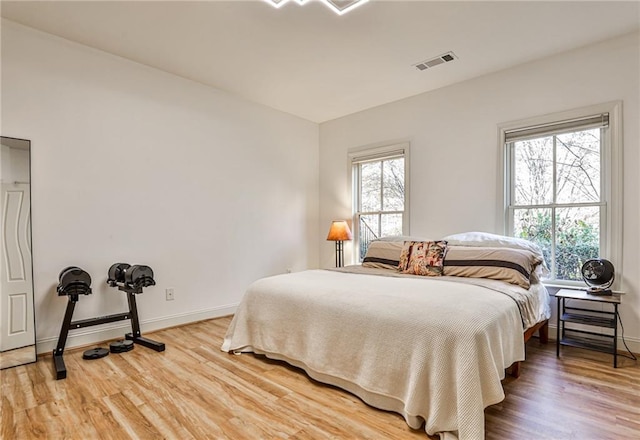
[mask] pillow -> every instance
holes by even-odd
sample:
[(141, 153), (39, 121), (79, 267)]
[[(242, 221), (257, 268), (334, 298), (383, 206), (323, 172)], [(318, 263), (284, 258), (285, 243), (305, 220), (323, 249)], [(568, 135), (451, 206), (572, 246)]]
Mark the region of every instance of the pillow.
[(542, 250), (539, 245), (525, 239), (500, 235), (483, 232), (465, 232), (444, 237), (448, 244), (454, 246), (494, 247), (501, 248), (523, 249), (532, 252), (542, 260), (541, 268), (541, 274), (543, 277), (550, 274), (543, 255)]
[(540, 284), (542, 279), (546, 277), (545, 276), (549, 274), (544, 272), (546, 268), (543, 260), (543, 263), (539, 265), (531, 272), (530, 277), (530, 283), (533, 284)]
[(482, 247), (448, 246), (447, 253), (444, 259), (443, 275), (452, 276), (478, 278), (486, 278), (504, 281), (521, 287), (528, 290), (531, 284), (530, 278), (536, 267), (542, 263), (542, 259), (529, 250), (493, 247)]
[(395, 235), (393, 236), (386, 236), (378, 238), (374, 241), (396, 242), (400, 242), (402, 244), (406, 241), (428, 241), (423, 238), (401, 235)]
[(443, 260), (447, 250), (447, 243), (443, 241), (405, 241), (402, 250), (398, 267), (399, 270), (406, 274), (412, 274), (426, 276), (441, 276), (443, 272)]
[(403, 242), (377, 240), (370, 243), (362, 263), (363, 267), (379, 268), (386, 269), (397, 270), (398, 268), (400, 256), (403, 246)]

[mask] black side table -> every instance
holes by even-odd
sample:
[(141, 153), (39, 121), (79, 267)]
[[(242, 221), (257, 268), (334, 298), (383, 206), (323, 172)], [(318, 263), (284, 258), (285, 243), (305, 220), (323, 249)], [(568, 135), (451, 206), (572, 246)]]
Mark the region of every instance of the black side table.
[[(620, 292), (612, 295), (592, 295), (582, 290), (561, 289), (556, 294), (558, 308), (556, 353), (559, 358), (561, 345), (571, 346), (613, 354), (613, 366), (617, 369), (618, 306), (620, 302)], [(567, 299), (607, 304), (613, 307), (613, 311), (600, 311), (565, 305)], [(566, 323), (571, 323), (600, 328), (613, 329), (613, 334), (596, 332), (569, 327), (567, 327)]]

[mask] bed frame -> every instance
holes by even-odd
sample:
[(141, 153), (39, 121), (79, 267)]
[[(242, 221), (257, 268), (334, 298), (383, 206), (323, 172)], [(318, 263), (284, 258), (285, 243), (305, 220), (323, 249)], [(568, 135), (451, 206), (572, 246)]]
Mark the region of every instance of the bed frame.
[[(540, 342), (544, 344), (548, 343), (548, 324), (549, 322), (548, 319), (538, 323), (524, 332), (524, 339), (525, 345), (531, 337), (538, 331), (539, 335)], [(508, 374), (513, 377), (518, 378), (520, 374), (520, 367), (521, 361), (516, 361), (511, 366), (506, 369), (507, 373)]]

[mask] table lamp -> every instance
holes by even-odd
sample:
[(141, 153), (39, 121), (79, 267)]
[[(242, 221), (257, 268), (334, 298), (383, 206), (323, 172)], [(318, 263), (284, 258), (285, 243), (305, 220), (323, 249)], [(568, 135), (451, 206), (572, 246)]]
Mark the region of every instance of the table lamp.
[(327, 238), (327, 241), (335, 241), (336, 257), (336, 267), (344, 267), (343, 248), (343, 241), (347, 240), (351, 240), (353, 237), (348, 225), (346, 221), (342, 220), (340, 221), (333, 221), (330, 228)]

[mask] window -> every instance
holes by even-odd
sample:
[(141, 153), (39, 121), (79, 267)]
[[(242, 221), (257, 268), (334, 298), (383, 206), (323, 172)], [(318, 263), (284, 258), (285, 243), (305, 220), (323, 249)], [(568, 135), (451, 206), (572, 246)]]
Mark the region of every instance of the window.
[(357, 261), (361, 262), (365, 255), (370, 242), (375, 239), (386, 236), (408, 234), (407, 184), (407, 169), (408, 143), (380, 148), (363, 150), (350, 154), (352, 171), (354, 216), (353, 221)]
[(619, 261), (619, 240), (621, 216), (619, 199), (621, 191), (618, 137), (611, 128), (617, 127), (619, 105), (612, 104), (595, 108), (543, 118), (527, 125), (512, 125), (501, 130), (502, 140), (505, 147), (505, 169), (506, 227), (508, 235), (527, 239), (541, 246), (547, 264), (551, 271), (550, 281), (566, 284), (582, 281), (581, 266), (587, 259), (601, 257)]

